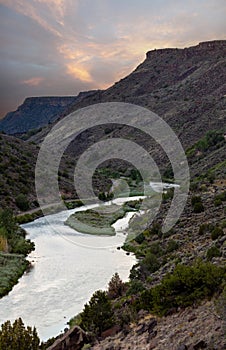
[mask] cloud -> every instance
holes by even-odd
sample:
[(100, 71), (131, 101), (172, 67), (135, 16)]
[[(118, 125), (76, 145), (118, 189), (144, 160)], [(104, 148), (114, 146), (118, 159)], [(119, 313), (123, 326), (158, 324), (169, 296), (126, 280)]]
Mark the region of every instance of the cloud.
[(32, 87), (37, 86), (41, 84), (43, 82), (44, 78), (40, 77), (34, 77), (29, 79), (28, 79), (21, 82), (21, 84), (24, 84)]
[(76, 62), (75, 64), (71, 63), (70, 63), (68, 64), (67, 65), (67, 73), (70, 75), (74, 76), (75, 78), (80, 80), (84, 82), (91, 82), (93, 81), (91, 76), (87, 69), (85, 67), (79, 66)]
[(14, 10), (20, 13), (25, 16), (29, 17), (30, 18), (36, 22), (45, 29), (58, 37), (62, 36), (58, 28), (57, 28), (61, 23), (57, 21), (52, 21), (52, 25), (48, 19), (48, 16), (44, 15), (46, 6), (49, 10), (45, 12), (48, 13), (51, 9), (51, 14), (53, 14), (57, 12), (55, 11), (56, 7), (57, 6), (52, 7), (51, 4), (55, 3), (55, 6), (58, 1), (50, 1), (52, 0), (46, 1), (38, 0), (38, 3), (42, 4), (40, 5), (42, 6), (37, 6), (37, 4), (35, 0), (0, 0), (0, 4), (1, 4)]
[(224, 0), (202, 0), (198, 2), (194, 0), (187, 2), (179, 0), (139, 0), (105, 0), (0, 0), (1, 14), (0, 26), (1, 52), (1, 70), (5, 78), (0, 82), (4, 97), (3, 103), (7, 100), (9, 109), (28, 95), (76, 94), (81, 90), (86, 90), (96, 88), (105, 88), (129, 73), (145, 58), (145, 53), (153, 48), (176, 47), (182, 47), (194, 45), (201, 41), (224, 38), (226, 30), (225, 25), (225, 16), (226, 6)]

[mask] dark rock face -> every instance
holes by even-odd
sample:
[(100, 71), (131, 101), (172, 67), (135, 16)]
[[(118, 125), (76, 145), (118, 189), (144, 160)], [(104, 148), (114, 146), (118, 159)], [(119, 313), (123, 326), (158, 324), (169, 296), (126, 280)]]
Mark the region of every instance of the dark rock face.
[(33, 129), (38, 129), (49, 124), (54, 122), (70, 105), (82, 100), (85, 97), (95, 92), (89, 91), (87, 92), (82, 92), (77, 96), (53, 97), (32, 97), (26, 98), (23, 104), (19, 106), (17, 110), (13, 112), (9, 112), (0, 122), (0, 130), (8, 134), (18, 134), (25, 133)]
[(80, 350), (85, 344), (89, 342), (89, 339), (86, 332), (83, 331), (80, 327), (76, 326), (75, 326), (67, 332), (60, 338), (55, 341), (47, 350)]

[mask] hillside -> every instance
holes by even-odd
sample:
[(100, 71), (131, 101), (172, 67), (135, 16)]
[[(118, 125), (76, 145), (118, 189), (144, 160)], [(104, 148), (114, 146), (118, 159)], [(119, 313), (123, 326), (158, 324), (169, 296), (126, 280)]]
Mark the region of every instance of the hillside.
[[(39, 207), (36, 196), (35, 183), (35, 169), (39, 148), (37, 145), (31, 142), (27, 142), (10, 135), (0, 134), (0, 208), (12, 208), (15, 214), (32, 210), (33, 211)], [(73, 199), (77, 198), (73, 180), (75, 160), (68, 155), (64, 155), (61, 160), (60, 166), (58, 171), (59, 187), (63, 199)], [(94, 182), (98, 192), (97, 193), (107, 186), (109, 187), (111, 183), (109, 181), (106, 176), (99, 177), (95, 175)]]
[[(130, 74), (106, 90), (98, 91), (92, 95), (86, 97), (78, 103), (72, 104), (59, 116), (62, 118), (73, 111), (92, 104), (111, 101), (133, 103), (147, 108), (158, 114), (161, 117), (171, 126), (179, 138), (183, 146), (187, 148), (199, 140), (208, 130), (219, 129), (225, 129), (226, 121), (225, 113), (226, 75), (225, 71), (226, 59), (226, 41), (221, 41), (203, 42), (196, 46), (183, 49), (165, 49), (149, 51), (146, 55), (146, 59)], [(39, 143), (47, 133), (49, 129), (48, 128), (35, 136), (32, 140)]]
[[(106, 90), (99, 91), (75, 104), (71, 104), (67, 110), (58, 117), (62, 118), (77, 109), (93, 104), (111, 101), (133, 103), (147, 108), (156, 113), (168, 123), (177, 135), (185, 150), (191, 147), (206, 135), (209, 130), (217, 130), (225, 134), (226, 118), (225, 112), (226, 104), (226, 75), (225, 71), (226, 59), (226, 41), (205, 42), (193, 47), (182, 49), (170, 49), (154, 50), (147, 53), (145, 61), (138, 66), (132, 73)], [(114, 137), (133, 139), (148, 150), (158, 165), (163, 174), (169, 163), (164, 153), (157, 143), (149, 140), (136, 130), (125, 127), (111, 127), (106, 136), (104, 126), (85, 131), (76, 140), (72, 142), (66, 151), (69, 155), (77, 158), (86, 148), (99, 140)], [(215, 150), (213, 155), (206, 154), (202, 162), (196, 162), (196, 158), (189, 159), (192, 176), (196, 175), (204, 170), (205, 163), (212, 167), (224, 160), (225, 146), (220, 150)], [(38, 144), (42, 141), (49, 131), (50, 125), (29, 139)], [(209, 160), (204, 160), (207, 155)]]
[(35, 164), (39, 148), (35, 145), (30, 143), (26, 143), (23, 141), (14, 137), (0, 134), (0, 202), (2, 208), (10, 207), (19, 210), (16, 204), (16, 198), (21, 194), (25, 196), (27, 201), (30, 203), (29, 206), (34, 208), (38, 205), (36, 202), (34, 182), (34, 174)]
[[(18, 213), (37, 208), (39, 206), (37, 201), (35, 187), (35, 169), (36, 161), (39, 149), (36, 145), (19, 139), (15, 137), (2, 134), (0, 134), (0, 208), (9, 208), (13, 209), (14, 213)], [(59, 170), (59, 177), (61, 192), (62, 194), (69, 192), (69, 196), (74, 196), (74, 191), (72, 185), (68, 179), (68, 174), (66, 170)], [(63, 157), (62, 162), (62, 168), (67, 169), (69, 161), (67, 157)], [(72, 171), (72, 165), (71, 167), (71, 173)]]

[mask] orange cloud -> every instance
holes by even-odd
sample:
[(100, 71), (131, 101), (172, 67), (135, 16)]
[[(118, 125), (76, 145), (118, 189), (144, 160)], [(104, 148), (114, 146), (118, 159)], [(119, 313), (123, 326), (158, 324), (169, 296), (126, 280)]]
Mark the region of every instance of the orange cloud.
[(78, 66), (80, 65), (76, 63), (69, 63), (65, 66), (67, 66), (67, 73), (70, 75), (74, 76), (75, 78), (85, 82), (92, 82), (92, 78), (90, 74), (86, 68), (82, 66)]
[(40, 83), (45, 79), (41, 77), (33, 77), (35, 78), (28, 79), (21, 82), (23, 84), (34, 87), (40, 85)]

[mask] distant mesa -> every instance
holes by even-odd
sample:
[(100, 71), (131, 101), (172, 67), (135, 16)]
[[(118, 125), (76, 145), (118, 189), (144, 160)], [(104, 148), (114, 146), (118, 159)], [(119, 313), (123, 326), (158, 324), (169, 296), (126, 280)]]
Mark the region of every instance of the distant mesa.
[(36, 130), (47, 125), (52, 123), (59, 118), (59, 116), (67, 110), (71, 104), (75, 104), (80, 101), (84, 98), (92, 94), (97, 91), (80, 92), (78, 96), (66, 96), (36, 97), (32, 97), (26, 98), (22, 105), (18, 107), (17, 111), (9, 112), (0, 122), (0, 132), (4, 132), (12, 135), (17, 134), (21, 134), (26, 133), (31, 130)]
[(225, 50), (226, 42), (226, 40), (215, 40), (211, 41), (201, 42), (198, 45), (187, 48), (181, 49), (176, 48), (172, 48), (156, 49), (149, 51), (145, 54), (147, 59), (151, 58), (156, 55), (165, 54), (171, 54), (175, 53), (176, 54), (181, 53), (186, 55), (187, 54), (191, 53), (199, 55), (201, 54), (200, 51), (204, 52), (203, 53), (212, 51), (221, 49)]

